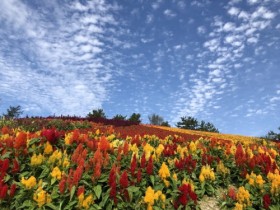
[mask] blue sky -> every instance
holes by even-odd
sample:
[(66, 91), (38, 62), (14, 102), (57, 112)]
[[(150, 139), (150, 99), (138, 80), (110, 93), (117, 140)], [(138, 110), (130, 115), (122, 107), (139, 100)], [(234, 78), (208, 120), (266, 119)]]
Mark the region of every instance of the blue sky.
[(25, 115), (33, 116), (64, 115), (75, 115), (84, 116), (93, 109), (103, 108), (107, 116), (111, 117), (117, 114), (130, 115), (134, 112), (141, 113), (143, 122), (148, 122), (147, 116), (153, 113), (159, 114), (173, 125), (183, 116), (193, 116), (201, 120), (211, 121), (221, 132), (260, 136), (271, 130), (276, 130), (280, 123), (280, 0), (232, 0), (228, 1), (192, 0), (178, 1), (157, 0), (153, 1), (137, 0), (107, 1), (103, 0), (83, 1), (0, 0), (0, 112), (4, 113), (9, 106), (21, 105)]

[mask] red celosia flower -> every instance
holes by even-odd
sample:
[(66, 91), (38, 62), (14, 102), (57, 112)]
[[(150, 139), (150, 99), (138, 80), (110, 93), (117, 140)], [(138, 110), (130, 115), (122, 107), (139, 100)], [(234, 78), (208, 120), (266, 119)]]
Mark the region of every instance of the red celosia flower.
[(127, 188), (129, 184), (128, 176), (126, 171), (124, 171), (121, 176), (120, 179), (120, 186), (123, 188)]
[(106, 151), (110, 149), (110, 143), (105, 136), (101, 136), (99, 144), (99, 147), (101, 151)]
[(5, 159), (1, 162), (3, 163), (0, 165), (1, 166), (0, 170), (2, 173), (6, 173), (9, 167), (9, 159)]
[(196, 193), (192, 191), (191, 186), (188, 184), (183, 184), (183, 185), (178, 188), (178, 189), (180, 192), (178, 199), (174, 201), (174, 208), (176, 208), (176, 209), (181, 205), (186, 206), (190, 200), (193, 200), (196, 205), (197, 203), (197, 197)]
[(236, 192), (234, 188), (232, 187), (231, 186), (228, 190), (228, 195), (231, 199), (236, 200)]
[(83, 166), (78, 166), (73, 175), (73, 180), (72, 180), (74, 185), (76, 185), (77, 186), (79, 181), (80, 181), (81, 178), (83, 173)]
[(134, 154), (131, 162), (130, 169), (131, 175), (134, 176), (136, 168), (137, 168), (137, 162), (136, 155)]
[(115, 181), (111, 184), (110, 193), (110, 197), (113, 198), (115, 203), (116, 203), (116, 194), (117, 196), (116, 182)]
[(147, 166), (146, 170), (148, 175), (152, 175), (153, 173), (153, 161), (152, 156), (150, 156)]
[(9, 134), (9, 128), (7, 126), (3, 126), (1, 130), (2, 134), (5, 134), (3, 135), (8, 134)]
[(20, 169), (18, 161), (15, 159), (13, 159), (13, 167), (11, 171), (13, 174), (18, 173)]
[(19, 132), (17, 136), (15, 138), (14, 144), (14, 148), (17, 149), (24, 148), (22, 149), (26, 148), (27, 144), (26, 146), (27, 138), (27, 134), (23, 132)]
[(269, 195), (267, 194), (266, 193), (263, 197), (263, 205), (265, 209), (269, 209), (270, 203), (271, 205), (271, 200)]
[(6, 195), (7, 197), (8, 185), (6, 184), (1, 186), (0, 187), (0, 199), (5, 199)]
[(141, 159), (141, 160), (140, 164), (141, 168), (145, 168), (146, 164), (146, 162), (145, 153), (143, 152)]
[(94, 171), (94, 179), (98, 179), (101, 175), (101, 164), (102, 163), (98, 162), (95, 164)]
[(63, 194), (65, 190), (66, 186), (66, 178), (67, 177), (63, 176), (59, 183), (59, 190), (61, 194)]
[(127, 141), (125, 141), (123, 148), (123, 154), (126, 155), (128, 154), (129, 150), (129, 145)]
[(83, 193), (85, 192), (85, 190), (84, 186), (80, 186), (77, 191), (77, 196), (78, 196)]
[(43, 129), (41, 135), (41, 136), (46, 138), (46, 140), (52, 144), (56, 143), (60, 136), (59, 132), (54, 128), (52, 129)]
[(10, 194), (9, 194), (11, 198), (13, 198), (16, 190), (16, 184), (12, 184), (10, 188)]
[(108, 184), (110, 184), (108, 185), (112, 187), (113, 183), (116, 182), (116, 167), (114, 164), (111, 170), (110, 169)]
[(142, 172), (140, 168), (139, 167), (137, 174), (137, 183), (140, 183), (142, 179)]

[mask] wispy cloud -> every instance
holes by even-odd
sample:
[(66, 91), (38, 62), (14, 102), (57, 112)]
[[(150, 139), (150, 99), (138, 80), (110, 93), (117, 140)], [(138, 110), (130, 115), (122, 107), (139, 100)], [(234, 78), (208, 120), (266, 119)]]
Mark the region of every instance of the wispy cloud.
[[(52, 114), (60, 114), (65, 113), (83, 115), (93, 108), (101, 107), (108, 96), (108, 89), (113, 73), (106, 60), (105, 53), (110, 55), (109, 48), (104, 45), (104, 41), (110, 41), (110, 29), (114, 27), (117, 23), (111, 12), (118, 8), (114, 5), (107, 4), (103, 1), (90, 1), (83, 4), (77, 1), (70, 4), (58, 5), (61, 3), (53, 2), (52, 14), (45, 12), (43, 7), (35, 9), (33, 5), (16, 0), (8, 1), (1, 1), (1, 9), (0, 20), (4, 27), (2, 27), (0, 33), (8, 39), (13, 39), (14, 41), (6, 42), (1, 39), (0, 56), (1, 60), (0, 65), (4, 71), (0, 73), (1, 89), (7, 94), (17, 98), (19, 102), (24, 103), (25, 110), (36, 110), (38, 111), (44, 107), (46, 112)], [(20, 48), (14, 48), (16, 44)], [(39, 9), (44, 12), (38, 13)], [(15, 89), (14, 86), (21, 87)], [(51, 17), (52, 21), (48, 21)]]

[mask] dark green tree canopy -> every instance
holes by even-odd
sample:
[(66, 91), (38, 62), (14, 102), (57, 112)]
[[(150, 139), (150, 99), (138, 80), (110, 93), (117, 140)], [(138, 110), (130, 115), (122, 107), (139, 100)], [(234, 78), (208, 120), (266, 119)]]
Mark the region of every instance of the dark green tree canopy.
[(153, 115), (149, 115), (148, 118), (150, 122), (150, 124), (155, 125), (161, 125), (164, 121), (163, 117), (160, 116), (156, 114), (151, 114)]
[[(269, 131), (264, 138), (272, 140), (280, 140), (280, 132), (279, 133), (277, 133), (273, 131)], [(280, 131), (280, 128), (279, 126), (278, 130)]]
[(7, 110), (7, 112), (3, 114), (4, 117), (10, 119), (12, 119), (19, 118), (22, 113), (23, 113), (22, 109), (20, 105), (16, 106), (10, 106)]
[(111, 119), (118, 120), (125, 120), (126, 118), (127, 117), (120, 114), (118, 114), (116, 115)]
[(89, 112), (87, 116), (87, 117), (95, 119), (93, 118), (106, 118), (106, 117), (105, 113), (103, 109), (95, 109), (97, 110), (92, 110), (92, 112)]
[(129, 118), (128, 120), (132, 122), (139, 123), (141, 123), (141, 118), (140, 120), (141, 116), (139, 113), (133, 113)]
[(190, 117), (181, 117), (181, 121), (177, 122), (176, 127), (185, 129), (196, 130), (212, 132), (216, 132), (216, 133), (220, 132), (218, 130), (212, 123), (203, 121), (203, 119), (200, 123), (196, 118), (192, 117), (188, 116)]

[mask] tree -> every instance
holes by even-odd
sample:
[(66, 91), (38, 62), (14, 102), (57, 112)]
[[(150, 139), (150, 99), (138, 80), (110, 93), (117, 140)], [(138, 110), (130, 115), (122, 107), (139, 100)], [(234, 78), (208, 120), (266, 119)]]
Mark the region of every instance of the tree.
[[(264, 138), (272, 140), (280, 140), (280, 133), (277, 133), (273, 131), (269, 131)], [(280, 127), (278, 129), (280, 132)]]
[(161, 127), (162, 126), (170, 127), (169, 123), (167, 122), (169, 121), (165, 121), (161, 123)]
[(141, 123), (141, 118), (140, 120), (141, 115), (138, 113), (133, 113), (129, 118), (128, 120), (132, 122), (139, 123), (137, 124)]
[(12, 119), (19, 118), (22, 113), (23, 113), (22, 109), (20, 105), (16, 106), (11, 106), (7, 109), (7, 113), (2, 115), (5, 116), (3, 117), (10, 119)]
[(196, 130), (200, 127), (199, 126), (197, 119), (193, 117), (181, 117), (181, 121), (179, 122), (177, 122), (176, 127), (185, 129)]
[(218, 133), (219, 132), (217, 128), (215, 128), (215, 127), (212, 123), (203, 121), (203, 119), (200, 123), (196, 118), (192, 117), (181, 117), (181, 121), (179, 122), (177, 122), (176, 126), (180, 128), (194, 130), (199, 130), (203, 131), (214, 132)]
[(164, 121), (163, 117), (160, 116), (156, 114), (151, 114), (153, 115), (149, 115), (148, 118), (150, 122), (150, 124), (155, 125), (161, 125)]
[(116, 115), (111, 119), (118, 120), (125, 120), (126, 118), (127, 117), (120, 114), (118, 114)]
[(92, 112), (88, 113), (87, 117), (90, 118), (106, 118), (105, 114), (103, 109), (98, 109), (96, 110), (92, 110)]

